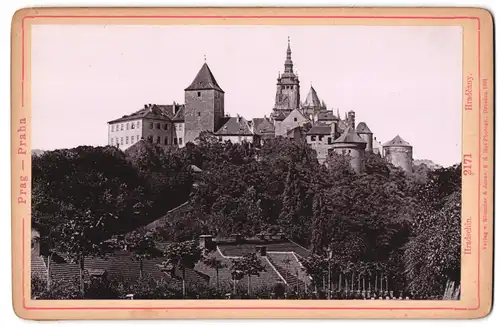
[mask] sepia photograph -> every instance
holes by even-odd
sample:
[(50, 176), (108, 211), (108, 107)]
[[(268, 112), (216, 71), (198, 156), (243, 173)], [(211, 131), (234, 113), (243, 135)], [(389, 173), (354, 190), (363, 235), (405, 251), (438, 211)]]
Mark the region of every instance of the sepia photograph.
[(462, 233), (462, 133), (464, 36), (462, 26), (444, 25), (413, 26), (397, 25), (249, 25), (45, 24), (31, 25), (31, 100), (31, 250), (29, 259), (31, 300), (127, 300), (200, 299), (355, 300), (364, 301), (461, 300), (461, 254), (471, 250), (471, 232)]

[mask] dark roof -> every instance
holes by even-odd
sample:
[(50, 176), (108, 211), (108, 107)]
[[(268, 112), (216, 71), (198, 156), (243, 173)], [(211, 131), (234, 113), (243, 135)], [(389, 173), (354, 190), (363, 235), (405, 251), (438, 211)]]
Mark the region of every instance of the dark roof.
[(303, 104), (304, 107), (320, 107), (321, 105), (321, 103), (318, 96), (316, 91), (315, 90), (311, 84), (311, 86), (309, 92)]
[(307, 135), (330, 135), (331, 133), (331, 125), (323, 122), (318, 121), (316, 122), (315, 122), (311, 128), (307, 133)]
[(160, 109), (163, 115), (168, 117), (169, 119), (174, 120), (179, 120), (175, 118), (177, 118), (182, 111), (182, 121), (184, 118), (184, 105), (175, 103), (172, 105), (153, 105)]
[(156, 228), (160, 228), (167, 225), (169, 221), (173, 219), (173, 217), (189, 212), (192, 210), (192, 206), (188, 204), (190, 202), (186, 202), (172, 209), (165, 214), (165, 215), (143, 227), (146, 230), (151, 230)]
[(109, 123), (113, 123), (129, 121), (131, 120), (148, 118), (151, 119), (171, 121), (172, 120), (184, 120), (184, 105), (174, 103), (173, 105), (156, 105), (158, 104), (145, 105), (145, 107), (129, 115), (125, 115), (120, 118), (107, 122)]
[(318, 114), (318, 121), (329, 121), (338, 120), (338, 119), (333, 113), (333, 111), (329, 110), (327, 111), (320, 111)]
[(217, 245), (219, 249), (224, 256), (233, 257), (238, 257), (242, 256), (247, 253), (252, 253), (256, 252), (256, 246), (265, 246), (267, 252), (293, 252), (302, 257), (306, 257), (310, 255), (310, 251), (293, 242), (286, 240), (266, 240), (252, 239), (238, 242), (230, 241), (226, 242), (222, 241), (218, 241)]
[(274, 126), (272, 123), (268, 118), (253, 118), (251, 121), (254, 133), (259, 135), (266, 134), (273, 134), (274, 136), (275, 130)]
[(214, 133), (216, 135), (253, 135), (253, 134), (247, 121), (242, 117), (223, 117), (223, 123), (220, 129)]
[(358, 133), (365, 134), (372, 134), (371, 130), (369, 128), (365, 122), (360, 122), (356, 128), (356, 132)]
[(395, 138), (390, 141), (383, 144), (384, 147), (393, 146), (411, 147), (410, 143), (409, 143), (404, 140), (398, 135)]
[(183, 104), (179, 109), (176, 114), (172, 119), (172, 121), (176, 121), (177, 122), (182, 121), (182, 123), (185, 119), (185, 107)]
[(277, 121), (281, 121), (285, 119), (290, 113), (292, 111), (288, 110), (277, 110), (272, 113), (272, 115), (273, 119)]
[(333, 143), (353, 143), (366, 144), (366, 141), (365, 141), (356, 133), (352, 127), (348, 127), (340, 137), (333, 141)]
[[(125, 251), (117, 251), (103, 258), (95, 257), (86, 257), (84, 262), (86, 273), (96, 273), (101, 275), (105, 273), (112, 278), (119, 278), (127, 280), (137, 280), (140, 276), (140, 262), (133, 259), (132, 253)], [(158, 280), (164, 279), (171, 280), (178, 280), (182, 278), (181, 273), (181, 269), (175, 269), (173, 274), (162, 271), (162, 262), (166, 260), (165, 256), (152, 259), (147, 259), (143, 260), (143, 274)], [(59, 259), (51, 261), (51, 279), (58, 281), (72, 281), (79, 276), (79, 268), (78, 264), (69, 262), (59, 257)], [(38, 274), (41, 278), (46, 278), (47, 257), (43, 256), (39, 256), (32, 252), (31, 261), (33, 263), (31, 269), (33, 274)], [(186, 269), (186, 281), (191, 283), (208, 282), (209, 277), (202, 273), (190, 269)]]
[(184, 91), (193, 90), (204, 90), (211, 89), (217, 90), (221, 92), (224, 92), (220, 87), (214, 77), (210, 69), (206, 63), (204, 63), (200, 70), (191, 84)]
[(159, 109), (159, 108), (152, 105), (150, 107), (149, 104), (147, 108), (145, 108), (141, 109), (129, 115), (125, 115), (120, 118), (107, 122), (110, 123), (114, 123), (127, 121), (146, 118), (164, 120), (170, 120), (170, 118), (169, 117), (164, 115), (162, 110)]

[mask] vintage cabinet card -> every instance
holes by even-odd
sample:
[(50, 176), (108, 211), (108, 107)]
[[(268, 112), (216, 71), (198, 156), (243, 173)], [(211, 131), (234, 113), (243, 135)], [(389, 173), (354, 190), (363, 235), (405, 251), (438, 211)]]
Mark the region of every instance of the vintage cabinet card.
[(493, 32), (491, 13), (479, 8), (34, 8), (17, 11), (12, 22), (12, 178), (13, 300), (16, 313), (26, 319), (297, 318), (479, 318), (490, 313), (492, 302), (493, 203)]

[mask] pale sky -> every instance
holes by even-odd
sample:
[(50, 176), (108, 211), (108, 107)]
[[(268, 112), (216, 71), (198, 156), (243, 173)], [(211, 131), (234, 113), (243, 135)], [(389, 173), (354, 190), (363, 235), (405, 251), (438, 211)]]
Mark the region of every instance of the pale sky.
[(339, 108), (342, 117), (349, 110), (356, 111), (356, 122), (365, 121), (380, 142), (389, 141), (398, 134), (413, 145), (414, 159), (428, 159), (445, 166), (460, 162), (461, 145), (462, 61), (462, 29), (457, 26), (221, 26), (68, 25), (32, 25), (32, 148), (47, 150), (85, 145), (105, 145), (107, 141), (107, 122), (138, 110), (147, 103), (170, 104), (174, 101), (184, 104), (184, 90), (192, 81), (206, 59), (218, 83), (225, 92), (225, 111), (231, 115), (239, 114), (248, 119), (270, 114), (274, 104), (278, 72), (283, 71), (288, 35), (291, 41), (292, 59), (301, 83), (301, 100), (305, 99), (312, 83), (319, 96), (335, 114)]

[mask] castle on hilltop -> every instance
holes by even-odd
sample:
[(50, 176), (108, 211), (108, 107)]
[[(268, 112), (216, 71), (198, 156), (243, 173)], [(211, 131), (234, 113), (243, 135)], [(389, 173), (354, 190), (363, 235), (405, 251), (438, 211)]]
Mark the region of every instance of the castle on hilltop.
[(216, 80), (206, 61), (190, 85), (186, 88), (184, 104), (173, 103), (168, 105), (147, 104), (139, 110), (108, 122), (108, 144), (125, 149), (143, 139), (165, 147), (182, 147), (188, 142), (195, 142), (200, 133), (206, 131), (212, 133), (221, 141), (230, 141), (234, 143), (249, 142), (258, 145), (270, 138), (283, 137), (294, 139), (304, 139), (316, 151), (319, 162), (323, 164), (332, 152), (350, 156), (351, 165), (357, 173), (364, 170), (364, 154), (369, 151), (380, 156), (409, 173), (412, 169), (412, 146), (399, 136), (382, 145), (374, 136), (366, 122), (360, 122), (356, 125), (355, 111), (349, 110), (341, 120), (339, 110), (334, 114), (333, 110), (328, 110), (325, 102), (320, 100), (312, 84), (305, 100), (301, 102), (299, 77), (293, 69), (292, 51), (288, 40), (284, 70), (277, 78), (275, 103), (269, 117), (253, 118), (248, 120), (241, 116), (231, 117), (225, 113), (224, 97), (225, 93)]

